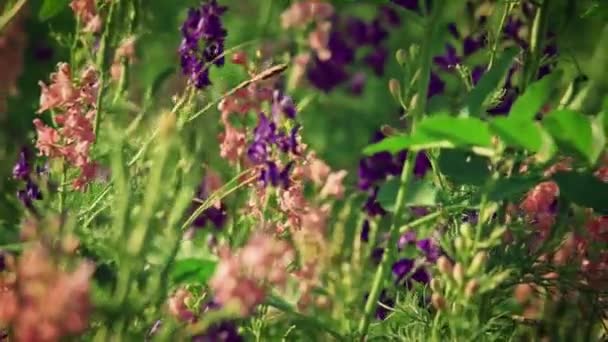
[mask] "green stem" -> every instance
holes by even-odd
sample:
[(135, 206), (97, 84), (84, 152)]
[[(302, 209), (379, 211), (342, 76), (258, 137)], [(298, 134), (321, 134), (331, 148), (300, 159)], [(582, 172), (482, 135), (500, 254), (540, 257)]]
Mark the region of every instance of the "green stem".
[(470, 205), (457, 204), (457, 205), (446, 206), (446, 207), (424, 216), (409, 223), (400, 227), (399, 230), (400, 233), (404, 233), (408, 230), (423, 225), (432, 221), (438, 218), (443, 214), (464, 209), (471, 208)]
[(10, 21), (14, 16), (16, 16), (20, 9), (25, 5), (26, 1), (27, 0), (21, 0), (14, 4), (12, 8), (6, 11), (5, 14), (0, 17), (0, 34), (4, 28)]
[(62, 168), (61, 181), (59, 191), (59, 214), (62, 215), (64, 210), (65, 197), (66, 191), (67, 169), (66, 161), (64, 159), (62, 162)]
[(515, 3), (509, 0), (505, 0), (505, 6), (501, 18), (499, 25), (495, 34), (494, 41), (491, 50), (490, 60), (488, 64), (487, 71), (491, 69), (495, 61), (496, 56), (498, 49), (498, 45), (500, 41), (500, 37), (504, 26), (510, 12), (514, 4)]
[(533, 81), (537, 74), (542, 54), (542, 50), (543, 46), (542, 42), (548, 31), (548, 17), (547, 13), (551, 0), (544, 0), (541, 7), (537, 10), (530, 34), (530, 48), (526, 64), (524, 76), (522, 79), (522, 86), (521, 93), (523, 93), (528, 85)]
[(97, 65), (99, 74), (98, 85), (99, 89), (96, 104), (96, 108), (97, 114), (95, 115), (94, 130), (95, 137), (97, 138), (102, 115), (102, 102), (105, 92), (105, 72), (107, 68), (108, 60), (106, 51), (110, 35), (109, 32), (112, 24), (112, 20), (115, 3), (118, 1), (111, 1), (109, 9), (103, 34), (102, 34), (97, 57)]
[[(396, 200), (396, 204), (390, 228), (390, 236), (389, 241), (375, 275), (370, 293), (365, 304), (363, 316), (360, 320), (358, 330), (361, 340), (365, 340), (381, 289), (393, 259), (399, 233), (399, 229), (398, 222), (402, 215), (405, 208), (404, 203), (411, 177), (416, 155), (415, 153), (409, 153), (403, 167), (400, 179), (400, 184)], [(443, 6), (443, 0), (439, 0), (434, 4), (430, 18), (426, 23), (424, 40), (422, 44), (421, 60), (421, 76), (418, 86), (418, 98), (412, 111), (412, 120), (411, 131), (414, 131), (418, 120), (422, 117), (426, 108), (427, 96), (431, 68), (432, 50), (433, 39), (438, 26), (436, 22)]]

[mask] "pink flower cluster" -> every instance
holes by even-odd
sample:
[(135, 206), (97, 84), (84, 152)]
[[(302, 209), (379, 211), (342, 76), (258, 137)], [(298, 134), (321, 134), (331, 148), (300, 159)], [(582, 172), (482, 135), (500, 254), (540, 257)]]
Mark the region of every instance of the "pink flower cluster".
[[(259, 112), (264, 103), (271, 103), (273, 99), (274, 84), (276, 80), (271, 79), (254, 82), (244, 88), (238, 90), (233, 94), (224, 98), (219, 104), (218, 108), (221, 114), (221, 121), (224, 127), (224, 132), (220, 133), (218, 137), (220, 144), (220, 155), (231, 163), (236, 163), (240, 161), (244, 164), (248, 164), (247, 158), (243, 158), (247, 142), (246, 130), (237, 128), (230, 122), (230, 115), (237, 115), (242, 117), (251, 111)], [(254, 70), (247, 66), (247, 55), (241, 51), (234, 54), (231, 59), (232, 63), (242, 66), (248, 73), (252, 77), (256, 76)]]
[(250, 314), (256, 306), (264, 300), (268, 285), (281, 287), (285, 285), (288, 275), (286, 268), (294, 259), (294, 253), (290, 245), (286, 242), (278, 240), (267, 234), (258, 232), (253, 235), (244, 247), (232, 253), (226, 248), (220, 251), (220, 261), (214, 275), (209, 284), (215, 296), (215, 300), (225, 306), (237, 305), (243, 317)]
[(71, 0), (70, 6), (75, 14), (79, 19), (84, 26), (84, 31), (96, 33), (101, 31), (102, 25), (102, 20), (96, 9), (95, 0)]
[(281, 14), (281, 22), (284, 29), (295, 27), (303, 27), (312, 22), (322, 22), (330, 18), (334, 14), (334, 9), (331, 3), (326, 2), (319, 0), (305, 0), (293, 3), (290, 7)]
[(54, 117), (56, 128), (45, 125), (40, 119), (35, 119), (34, 123), (38, 136), (36, 145), (40, 154), (52, 158), (61, 158), (75, 168), (79, 169), (80, 174), (73, 182), (73, 187), (78, 190), (82, 190), (96, 175), (97, 165), (90, 159), (90, 150), (95, 140), (93, 124), (96, 113), (96, 104), (98, 88), (97, 74), (94, 68), (90, 67), (84, 71), (76, 85), (73, 81), (70, 66), (66, 63), (59, 63), (57, 73), (51, 74), (51, 84), (47, 85), (40, 81), (41, 93), (39, 114), (48, 110), (53, 110), (57, 113)]
[(135, 60), (135, 36), (130, 36), (122, 41), (118, 47), (115, 52), (114, 57), (112, 64), (110, 68), (110, 73), (114, 81), (118, 81), (121, 77), (124, 71), (122, 63), (123, 59), (127, 64), (132, 64)]
[(14, 334), (16, 341), (58, 341), (66, 336), (80, 333), (88, 328), (88, 320), (91, 310), (89, 281), (93, 271), (93, 265), (86, 263), (81, 263), (73, 272), (67, 272), (59, 268), (53, 261), (52, 255), (46, 247), (38, 243), (25, 251), (17, 260), (8, 263), (9, 269), (0, 275), (0, 325), (8, 325)]

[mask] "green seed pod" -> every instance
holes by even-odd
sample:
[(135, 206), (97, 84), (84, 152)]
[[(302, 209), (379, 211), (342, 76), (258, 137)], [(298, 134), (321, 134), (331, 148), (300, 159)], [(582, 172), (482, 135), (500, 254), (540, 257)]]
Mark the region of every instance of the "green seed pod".
[(479, 251), (474, 257), (468, 269), (467, 273), (470, 277), (471, 276), (477, 273), (482, 269), (486, 262), (488, 257), (487, 252), (483, 251)]
[(402, 49), (398, 49), (400, 50), (397, 50), (395, 57), (398, 63), (402, 66), (403, 66), (406, 64), (407, 58), (407, 53)]
[(464, 267), (460, 263), (456, 263), (453, 268), (452, 275), (454, 279), (458, 285), (462, 285), (464, 283), (465, 273)]

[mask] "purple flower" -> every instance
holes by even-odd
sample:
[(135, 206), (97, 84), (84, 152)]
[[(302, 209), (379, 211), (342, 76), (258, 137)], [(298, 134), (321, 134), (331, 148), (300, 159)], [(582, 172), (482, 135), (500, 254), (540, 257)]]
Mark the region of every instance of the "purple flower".
[(431, 71), (428, 89), (427, 97), (430, 98), (436, 95), (443, 93), (445, 86), (445, 84), (437, 74)]
[(273, 187), (281, 186), (285, 189), (289, 187), (290, 183), (289, 177), (289, 173), (294, 164), (293, 161), (288, 163), (281, 171), (274, 161), (266, 161), (266, 168), (261, 171), (260, 179), (265, 186), (268, 185), (275, 186)]
[(430, 238), (419, 240), (416, 244), (418, 248), (424, 253), (426, 258), (428, 262), (434, 262), (438, 259), (441, 254), (441, 250), (439, 246)]
[[(193, 226), (196, 228), (204, 228), (210, 221), (216, 229), (221, 229), (224, 225), (227, 219), (227, 209), (224, 203), (220, 201), (219, 206), (213, 205), (203, 211), (193, 222)], [(211, 194), (207, 188), (207, 184), (203, 181), (199, 187), (196, 196), (197, 200), (204, 200), (208, 198)], [(192, 206), (190, 210), (193, 214), (201, 204), (197, 201), (193, 201)]]
[(398, 249), (401, 250), (403, 249), (407, 246), (416, 243), (416, 233), (413, 231), (408, 231), (401, 235), (401, 236), (398, 241)]
[(294, 119), (296, 115), (297, 111), (296, 107), (291, 97), (282, 94), (279, 90), (275, 90), (273, 94), (272, 108), (272, 112), (273, 118), (277, 119), (277, 117), (280, 113), (284, 114), (287, 118)]
[(42, 199), (42, 194), (37, 184), (36, 184), (30, 179), (26, 180), (26, 185), (25, 189), (20, 190), (17, 192), (17, 196), (23, 204), (25, 206), (30, 209), (33, 208), (33, 201)]
[(211, 326), (206, 330), (204, 334), (199, 335), (192, 337), (192, 342), (239, 342), (244, 341), (243, 337), (239, 335), (237, 327), (232, 322), (226, 321), (222, 321)]
[(369, 242), (370, 224), (369, 220), (365, 219), (367, 220), (364, 220), (360, 236), (360, 239), (365, 242)]
[(384, 74), (384, 69), (388, 53), (388, 51), (382, 47), (378, 47), (366, 56), (364, 58), (364, 62), (373, 70), (376, 75), (380, 77)]
[(440, 56), (434, 57), (434, 63), (438, 65), (442, 68), (446, 70), (450, 70), (457, 66), (457, 65), (461, 63), (460, 57), (458, 55), (455, 48), (450, 44), (446, 44), (446, 53)]
[(4, 253), (1, 249), (0, 251), (0, 272), (4, 271), (6, 268), (6, 258), (5, 251)]
[(392, 267), (392, 272), (395, 278), (395, 282), (399, 282), (404, 278), (413, 270), (415, 262), (412, 259), (404, 258), (395, 262)]
[[(209, 77), (209, 65), (215, 65), (219, 67), (224, 65), (225, 60), (223, 56), (224, 48), (224, 41), (227, 35), (227, 31), (223, 27), (221, 17), (228, 7), (218, 5), (216, 0), (210, 0), (197, 9), (192, 8), (188, 11), (188, 15), (182, 26), (181, 31), (183, 38), (179, 48), (180, 62), (184, 75), (188, 76), (195, 87), (199, 89), (202, 89), (212, 84)], [(201, 50), (201, 42), (205, 43)]]
[(325, 61), (320, 61), (315, 57), (311, 67), (308, 69), (307, 74), (308, 79), (314, 87), (325, 92), (329, 92), (341, 84), (347, 81), (349, 76), (344, 66), (331, 60)]
[(15, 165), (14, 165), (12, 174), (14, 179), (19, 180), (28, 180), (31, 170), (31, 166), (29, 162), (30, 156), (29, 152), (27, 148), (23, 147), (20, 152), (18, 159)]

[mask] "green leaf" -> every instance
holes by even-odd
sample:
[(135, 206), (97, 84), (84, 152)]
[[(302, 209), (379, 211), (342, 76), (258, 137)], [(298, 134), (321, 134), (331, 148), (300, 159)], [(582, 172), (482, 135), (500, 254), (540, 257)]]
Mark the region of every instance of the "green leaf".
[(444, 113), (430, 116), (421, 121), (414, 134), (408, 136), (404, 135), (390, 137), (386, 138), (379, 142), (366, 147), (363, 152), (368, 155), (384, 151), (395, 153), (405, 149), (417, 150), (433, 148), (478, 147), (488, 148), (492, 146), (492, 137), (487, 123), (472, 117), (454, 117)]
[(492, 147), (492, 137), (487, 123), (472, 117), (456, 117), (445, 114), (438, 114), (425, 118), (417, 127), (417, 131), (432, 139), (447, 141), (455, 146), (473, 146)]
[(568, 172), (558, 172), (553, 177), (560, 189), (560, 197), (564, 197), (572, 202), (584, 207), (592, 208), (599, 213), (604, 214), (608, 214), (608, 184), (601, 181), (592, 174), (588, 173)]
[(47, 20), (59, 14), (68, 7), (69, 0), (44, 0), (44, 1), (39, 12), (39, 19), (43, 21)]
[(547, 115), (543, 121), (543, 125), (548, 131), (556, 142), (559, 148), (565, 153), (572, 154), (587, 160), (592, 166), (599, 156), (596, 150), (593, 146), (593, 132), (591, 123), (588, 117), (580, 113), (570, 110), (556, 110)]
[(518, 176), (498, 179), (488, 194), (488, 199), (492, 201), (502, 201), (506, 200), (511, 201), (519, 201), (525, 193), (541, 181), (541, 177), (537, 175), (538, 176)]
[(411, 139), (409, 136), (403, 135), (395, 136), (388, 137), (376, 143), (369, 145), (363, 149), (363, 153), (367, 155), (371, 155), (380, 152), (385, 152), (396, 153), (406, 148), (410, 145)]
[(440, 154), (437, 162), (439, 170), (451, 181), (460, 185), (469, 185), (480, 186), (486, 183), (489, 176), (490, 178), (489, 161), (487, 158), (476, 155), (470, 152), (459, 150), (442, 150)]
[[(436, 204), (437, 190), (432, 182), (427, 179), (422, 180), (413, 180), (407, 188), (406, 196), (404, 205), (409, 206), (432, 206)], [(380, 187), (377, 198), (379, 204), (386, 210), (390, 212), (394, 211), (397, 194), (399, 189), (400, 181), (398, 178), (392, 178), (386, 182)]]
[(481, 107), (486, 98), (495, 91), (504, 75), (512, 64), (514, 59), (519, 50), (515, 48), (511, 48), (504, 51), (492, 69), (485, 73), (477, 84), (477, 86), (471, 91), (467, 97), (466, 102), (470, 116), (480, 116)]
[(525, 93), (517, 98), (510, 110), (509, 115), (510, 118), (515, 118), (525, 120), (532, 120), (551, 96), (552, 90), (558, 80), (561, 76), (561, 72), (554, 72), (533, 83), (526, 89)]
[(538, 152), (541, 148), (543, 141), (541, 134), (541, 128), (538, 123), (530, 120), (524, 120), (509, 116), (510, 117), (498, 117), (490, 121), (490, 127), (495, 134), (509, 146), (514, 147), (522, 147), (533, 152)]
[(190, 258), (177, 260), (174, 265), (171, 274), (171, 278), (174, 283), (206, 283), (210, 279), (214, 272), (216, 267), (216, 261), (206, 259)]

